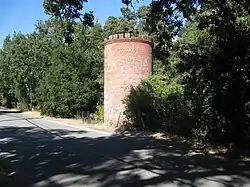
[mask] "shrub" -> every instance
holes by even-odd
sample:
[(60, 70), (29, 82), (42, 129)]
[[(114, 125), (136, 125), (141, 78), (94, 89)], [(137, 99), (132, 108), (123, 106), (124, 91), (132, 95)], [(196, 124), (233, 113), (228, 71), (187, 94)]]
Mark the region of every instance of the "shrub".
[(98, 122), (104, 122), (104, 105), (99, 105), (96, 107), (96, 111), (95, 112), (92, 116), (93, 119)]
[(163, 129), (168, 131), (177, 132), (182, 132), (186, 131), (190, 129), (188, 125), (184, 123), (189, 121), (189, 109), (188, 102), (184, 98), (184, 92), (183, 88), (175, 79), (171, 79), (167, 77), (154, 75), (142, 81), (138, 87), (132, 88), (130, 93), (124, 101), (126, 108), (124, 114), (128, 122), (132, 125), (137, 128), (154, 129)]

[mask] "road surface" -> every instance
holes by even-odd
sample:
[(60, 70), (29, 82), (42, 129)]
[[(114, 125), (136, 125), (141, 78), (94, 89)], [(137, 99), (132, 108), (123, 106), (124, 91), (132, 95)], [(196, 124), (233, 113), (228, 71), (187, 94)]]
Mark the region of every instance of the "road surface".
[(41, 118), (25, 118), (20, 114), (12, 113), (2, 110), (0, 113), (0, 154), (6, 157), (7, 160), (15, 170), (15, 187), (139, 187), (143, 186), (166, 187), (206, 187), (239, 186), (243, 187), (250, 186), (250, 163), (246, 161), (234, 160), (228, 160), (191, 153), (186, 142), (176, 139), (157, 141), (141, 135), (136, 135), (132, 137), (124, 137), (120, 135), (82, 129), (66, 125), (54, 123)]

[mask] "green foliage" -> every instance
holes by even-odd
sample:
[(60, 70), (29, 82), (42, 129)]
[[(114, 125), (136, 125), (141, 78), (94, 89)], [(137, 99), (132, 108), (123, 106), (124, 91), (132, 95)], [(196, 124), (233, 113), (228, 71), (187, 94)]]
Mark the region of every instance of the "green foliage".
[(73, 21), (78, 19), (82, 22), (84, 26), (92, 26), (94, 18), (92, 12), (83, 14), (81, 12), (83, 8), (83, 3), (87, 2), (87, 0), (44, 0), (43, 7), (44, 5), (45, 13), (47, 13), (49, 15), (53, 16), (61, 21), (64, 20), (71, 20)]
[(98, 105), (96, 108), (95, 112), (92, 114), (92, 118), (96, 121), (98, 122), (102, 122), (103, 124), (104, 120), (104, 105)]
[(153, 70), (152, 68), (153, 72), (154, 75), (159, 75), (164, 76), (166, 73), (166, 67), (163, 63), (162, 61), (158, 60), (154, 60), (153, 63)]
[(46, 40), (35, 33), (27, 35), (19, 34), (14, 33), (13, 37), (7, 37), (4, 43), (2, 51), (2, 57), (0, 62), (2, 78), (1, 83), (2, 84), (1, 88), (2, 88), (1, 92), (3, 97), (9, 101), (6, 102), (10, 105), (14, 106), (18, 103), (20, 103), (20, 106), (25, 106), (24, 109), (30, 109), (34, 107), (35, 103), (35, 89), (37, 88), (39, 80), (43, 77), (43, 70), (47, 64), (48, 60), (48, 54), (51, 50), (43, 51), (46, 47)]
[[(52, 60), (53, 64), (49, 69), (42, 84), (41, 93), (43, 102), (41, 108), (42, 113), (53, 116), (62, 117), (73, 117), (77, 111), (81, 110), (88, 111), (93, 111), (96, 103), (98, 102), (100, 95), (100, 86), (91, 75), (94, 66), (85, 62), (81, 55), (69, 47), (61, 47), (54, 51), (52, 56)], [(77, 71), (78, 69), (86, 70), (86, 72)], [(79, 59), (79, 61), (72, 61), (75, 59)]]
[(155, 129), (164, 129), (173, 132), (188, 131), (189, 126), (188, 122), (189, 116), (188, 103), (184, 100), (183, 90), (182, 86), (173, 79), (167, 77), (159, 76), (152, 76), (144, 80), (143, 80), (139, 86), (131, 89), (131, 92), (128, 96), (125, 101), (126, 106), (126, 110), (124, 113), (129, 123), (138, 128)]
[(233, 142), (239, 145), (247, 138), (249, 126), (249, 113), (247, 107), (250, 100), (249, 95), (249, 68), (249, 48), (250, 34), (248, 18), (239, 13), (240, 11), (228, 5), (219, 7), (215, 4), (213, 8), (217, 10), (206, 9), (196, 16), (196, 24), (191, 24), (179, 41), (179, 49), (178, 54), (180, 61), (178, 67), (182, 75), (182, 79), (185, 86), (186, 95), (191, 101), (193, 108), (193, 114), (196, 120), (195, 134), (204, 139), (213, 141), (228, 145)]
[[(191, 103), (189, 110), (194, 119), (195, 125), (193, 131), (195, 135), (204, 140), (210, 140), (228, 145), (232, 142), (240, 145), (242, 141), (249, 137), (250, 128), (249, 123), (249, 106), (250, 100), (249, 95), (249, 59), (249, 41), (250, 31), (249, 20), (250, 10), (248, 1), (238, 1), (234, 0), (226, 1), (209, 1), (205, 0), (201, 1), (192, 0), (184, 1), (170, 1), (160, 0), (158, 1), (153, 1), (143, 14), (143, 29), (153, 37), (154, 45), (154, 73), (160, 75), (169, 75), (181, 81), (183, 85), (185, 100)], [(132, 95), (137, 95), (131, 100), (135, 99), (140, 103), (147, 103), (147, 107), (152, 106), (146, 102), (150, 101), (151, 95), (147, 92), (139, 92), (139, 88), (132, 91)], [(139, 117), (131, 119), (137, 123), (141, 123)], [(145, 101), (141, 102), (138, 95), (144, 95)], [(126, 1), (129, 5), (133, 1)], [(156, 115), (152, 114), (148, 118)], [(153, 101), (158, 100), (154, 98)]]
[[(8, 77), (9, 68), (7, 59), (7, 55), (5, 52), (5, 50), (0, 50), (0, 97), (1, 101), (0, 101), (2, 106), (9, 107), (7, 108), (13, 107), (14, 102), (16, 101), (14, 95), (10, 92), (11, 88), (11, 84), (10, 86), (11, 80), (9, 75)], [(7, 49), (10, 41), (10, 37), (9, 36), (5, 38), (3, 49)]]
[(63, 43), (64, 42), (68, 44), (72, 43), (74, 38), (74, 27), (75, 25), (81, 23), (82, 27), (88, 28), (94, 25), (93, 20), (94, 22), (94, 17), (93, 12), (87, 12), (83, 14), (82, 15), (83, 5), (88, 0), (44, 0), (43, 6), (45, 11), (48, 15), (50, 15), (54, 22), (57, 22), (58, 25), (60, 25), (60, 33), (63, 34), (64, 39)]
[(40, 86), (41, 108), (42, 113), (47, 115), (61, 117), (65, 117), (69, 118), (74, 116), (77, 111), (86, 111), (93, 112), (96, 105), (102, 96), (101, 90), (102, 86), (98, 80), (102, 71), (102, 50), (100, 50), (99, 45), (102, 40), (100, 27), (98, 25), (90, 30), (86, 30), (83, 36), (80, 26), (75, 28), (78, 33), (75, 33), (75, 41), (69, 45), (62, 45), (54, 49), (52, 54), (51, 61), (52, 65), (48, 69), (46, 74)]
[(124, 33), (128, 33), (137, 34), (136, 26), (137, 24), (137, 20), (136, 13), (131, 10), (128, 8), (122, 7), (121, 10), (122, 16), (118, 17), (110, 16), (106, 22), (105, 23), (104, 28), (104, 32), (106, 37), (113, 34)]
[(10, 107), (14, 106), (21, 110), (30, 110), (34, 108), (39, 108), (44, 114), (61, 117), (73, 117), (78, 110), (84, 111), (94, 112), (97, 103), (103, 100), (102, 90), (103, 86), (103, 71), (102, 67), (103, 51), (101, 44), (103, 40), (102, 27), (97, 24), (90, 28), (85, 29), (79, 24), (74, 24), (74, 36), (70, 44), (66, 41), (65, 28), (56, 19), (44, 22), (39, 22), (36, 26), (36, 32), (30, 34), (24, 35), (20, 33), (7, 37), (4, 43), (3, 48), (0, 52), (0, 82), (1, 86), (0, 90), (1, 104)]

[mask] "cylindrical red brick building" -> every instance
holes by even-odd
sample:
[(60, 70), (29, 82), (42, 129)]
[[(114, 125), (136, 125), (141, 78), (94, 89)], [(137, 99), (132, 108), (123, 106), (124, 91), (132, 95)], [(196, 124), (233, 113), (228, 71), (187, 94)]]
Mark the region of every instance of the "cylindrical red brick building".
[(137, 86), (141, 80), (149, 76), (152, 72), (152, 46), (151, 38), (147, 36), (143, 36), (135, 37), (127, 33), (125, 34), (118, 34), (109, 36), (104, 42), (105, 48), (104, 53), (104, 122), (111, 125), (116, 126), (121, 123), (124, 119), (123, 114), (125, 107), (122, 101), (124, 100), (130, 89), (130, 86)]

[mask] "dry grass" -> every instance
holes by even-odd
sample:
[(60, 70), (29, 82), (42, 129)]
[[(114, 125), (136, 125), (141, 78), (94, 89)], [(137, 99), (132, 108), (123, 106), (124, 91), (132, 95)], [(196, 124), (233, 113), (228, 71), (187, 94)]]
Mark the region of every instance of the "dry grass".
[(159, 140), (167, 140), (168, 139), (168, 135), (167, 137), (166, 133), (162, 133), (158, 132), (159, 133), (154, 133), (150, 136), (154, 139)]
[(43, 117), (48, 120), (54, 121), (71, 125), (78, 127), (83, 127), (90, 128), (98, 130), (101, 130), (109, 132), (113, 132), (117, 129), (111, 126), (105, 125), (102, 123), (91, 124), (86, 122), (81, 119), (72, 119), (58, 118), (52, 117), (41, 115), (42, 114), (38, 111), (29, 111), (27, 112), (23, 112), (22, 115), (28, 117)]

